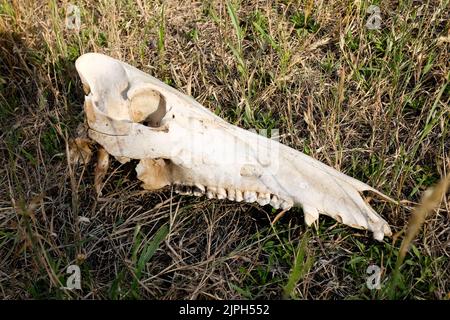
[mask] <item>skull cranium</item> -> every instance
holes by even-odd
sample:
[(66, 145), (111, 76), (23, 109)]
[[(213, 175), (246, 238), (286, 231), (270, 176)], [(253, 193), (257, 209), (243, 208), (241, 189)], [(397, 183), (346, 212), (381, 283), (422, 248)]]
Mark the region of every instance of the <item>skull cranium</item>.
[(143, 181), (144, 188), (152, 190), (175, 184), (175, 190), (182, 194), (205, 195), (209, 198), (228, 199), (234, 201), (257, 202), (262, 205), (270, 204), (275, 208), (288, 209), (295, 205), (302, 205), (306, 223), (310, 225), (317, 221), (319, 214), (325, 214), (349, 226), (372, 231), (375, 239), (382, 240), (385, 235), (390, 236), (391, 232), (387, 222), (366, 203), (361, 193), (369, 190), (385, 199), (389, 198), (366, 184), (344, 174), (300, 152), (273, 140), (235, 126), (228, 123), (202, 106), (192, 98), (127, 64), (104, 55), (89, 52), (77, 59), (76, 67), (87, 92), (85, 99), (85, 111), (89, 128), (89, 137), (99, 143), (110, 154), (122, 162), (132, 159), (141, 160), (136, 168), (139, 179)]

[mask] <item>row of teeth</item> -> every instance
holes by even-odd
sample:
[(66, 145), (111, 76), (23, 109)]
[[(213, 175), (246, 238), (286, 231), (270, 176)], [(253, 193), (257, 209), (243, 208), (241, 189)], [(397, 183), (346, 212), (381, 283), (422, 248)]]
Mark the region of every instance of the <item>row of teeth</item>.
[(238, 202), (244, 201), (248, 203), (256, 202), (262, 206), (269, 204), (274, 208), (286, 210), (291, 208), (293, 204), (292, 200), (288, 199), (282, 199), (275, 195), (268, 193), (262, 193), (251, 191), (245, 191), (230, 189), (227, 190), (223, 188), (207, 187), (200, 185), (191, 186), (179, 184), (174, 184), (174, 190), (177, 194), (184, 195), (188, 195), (201, 196), (205, 195), (209, 199), (226, 199)]

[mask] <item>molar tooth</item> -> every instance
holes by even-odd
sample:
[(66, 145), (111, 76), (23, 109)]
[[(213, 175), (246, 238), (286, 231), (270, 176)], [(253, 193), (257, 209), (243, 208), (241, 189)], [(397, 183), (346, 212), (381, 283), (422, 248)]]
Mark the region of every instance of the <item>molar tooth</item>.
[(262, 206), (264, 206), (270, 203), (270, 193), (259, 193), (258, 195), (257, 202)]
[(217, 199), (225, 199), (227, 196), (226, 190), (223, 188), (218, 188), (217, 197)]
[(279, 209), (280, 207), (280, 202), (277, 196), (275, 195), (273, 195), (270, 201), (270, 205), (275, 209)]
[(231, 201), (235, 201), (236, 197), (236, 193), (235, 190), (231, 189), (228, 189), (227, 192), (227, 198)]
[(201, 192), (204, 193), (206, 189), (203, 185), (199, 184), (195, 184), (195, 187), (199, 189), (200, 189)]
[(176, 192), (181, 195), (192, 195), (192, 187), (187, 185), (179, 185), (177, 189), (176, 187)]
[(256, 192), (250, 191), (244, 191), (244, 200), (249, 203), (255, 202), (257, 199)]
[(192, 189), (194, 196), (202, 196), (205, 192), (205, 187), (199, 184), (195, 184), (195, 185)]
[(290, 199), (283, 199), (283, 200), (281, 204), (281, 208), (284, 210), (289, 210), (293, 205), (293, 201)]
[(206, 195), (208, 199), (216, 198), (217, 192), (217, 188), (213, 187), (207, 187), (207, 190)]
[(242, 191), (238, 190), (235, 190), (235, 200), (236, 202), (240, 202), (243, 201), (243, 196)]

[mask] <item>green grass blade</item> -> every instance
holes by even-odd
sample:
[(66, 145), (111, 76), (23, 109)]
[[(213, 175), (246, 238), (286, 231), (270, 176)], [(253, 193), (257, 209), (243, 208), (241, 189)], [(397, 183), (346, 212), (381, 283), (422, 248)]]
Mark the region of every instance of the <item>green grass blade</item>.
[(143, 271), (146, 265), (151, 259), (163, 240), (165, 239), (169, 232), (169, 229), (167, 225), (163, 225), (156, 233), (150, 241), (145, 247), (142, 252), (137, 262), (135, 270), (135, 277), (132, 284), (132, 293), (135, 298), (139, 297), (137, 289), (138, 289), (138, 280), (140, 280)]
[(313, 259), (311, 255), (308, 254), (308, 250), (307, 246), (309, 238), (309, 235), (306, 233), (303, 237), (298, 247), (296, 257), (287, 283), (284, 288), (284, 293), (283, 295), (284, 299), (288, 299), (289, 297), (293, 297), (294, 289), (297, 284), (309, 271), (313, 263)]
[(236, 12), (236, 10), (233, 5), (228, 2), (227, 3), (227, 10), (231, 20), (233, 26), (237, 35), (239, 44), (240, 44), (243, 37), (243, 33), (241, 28), (240, 27)]
[(257, 31), (259, 32), (261, 37), (271, 45), (273, 49), (275, 49), (279, 54), (280, 50), (280, 47), (273, 38), (268, 34), (265, 31), (255, 20), (253, 23), (253, 24)]

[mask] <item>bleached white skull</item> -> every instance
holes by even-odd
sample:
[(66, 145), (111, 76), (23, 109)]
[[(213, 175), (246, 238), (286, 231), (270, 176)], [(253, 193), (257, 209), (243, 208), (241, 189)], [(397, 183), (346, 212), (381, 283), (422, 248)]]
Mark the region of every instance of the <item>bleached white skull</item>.
[(374, 211), (362, 196), (362, 191), (371, 191), (385, 199), (392, 200), (366, 184), (344, 174), (302, 153), (273, 140), (230, 124), (203, 107), (192, 98), (127, 64), (104, 55), (95, 53), (87, 53), (77, 59), (76, 67), (86, 91), (85, 108), (89, 130), (89, 137), (98, 143), (121, 162), (136, 159), (141, 160), (136, 168), (138, 178), (143, 181), (143, 188), (154, 190), (173, 184), (177, 193), (238, 201), (257, 202), (261, 205), (269, 204), (277, 209), (288, 209), (295, 205), (302, 205), (307, 225), (316, 222), (320, 214), (324, 214), (354, 228), (371, 230), (376, 240), (382, 240), (385, 235), (390, 236), (391, 232), (387, 222)]

